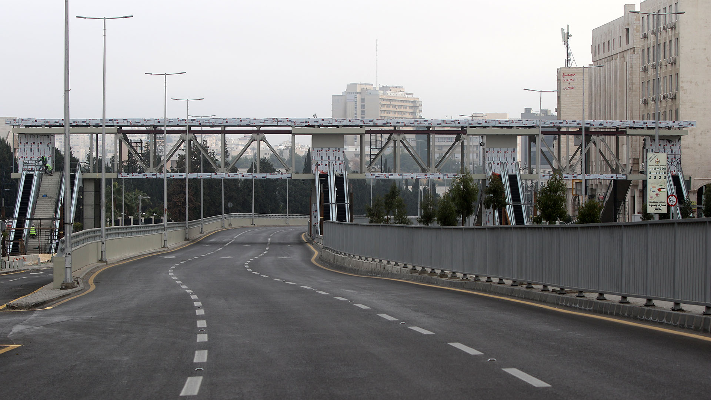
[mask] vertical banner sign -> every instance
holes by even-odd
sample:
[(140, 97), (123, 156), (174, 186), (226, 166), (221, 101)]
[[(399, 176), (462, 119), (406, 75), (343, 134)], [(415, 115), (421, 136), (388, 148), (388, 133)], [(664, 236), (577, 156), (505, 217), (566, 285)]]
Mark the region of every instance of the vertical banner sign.
[(667, 213), (667, 153), (655, 153), (649, 152), (647, 158), (647, 212), (661, 214)]

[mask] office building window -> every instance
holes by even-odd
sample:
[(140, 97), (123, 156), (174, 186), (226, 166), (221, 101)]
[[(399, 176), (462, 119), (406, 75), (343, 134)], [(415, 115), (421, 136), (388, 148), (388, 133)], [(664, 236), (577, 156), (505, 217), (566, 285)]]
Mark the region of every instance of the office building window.
[(667, 47), (666, 43), (667, 42), (663, 43), (663, 51), (662, 56), (663, 58), (667, 58)]
[(645, 49), (642, 49), (642, 55), (641, 57), (643, 64), (645, 60)]
[(675, 50), (676, 52), (675, 54), (678, 58), (679, 54), (679, 38), (676, 38), (675, 41)]
[(679, 75), (677, 72), (675, 75), (675, 83), (676, 81), (675, 90), (678, 91), (679, 89)]
[(627, 28), (625, 29), (626, 45), (629, 45), (630, 39), (629, 32), (629, 28)]
[(681, 120), (679, 118), (679, 110), (678, 107), (675, 111), (675, 120), (677, 121)]

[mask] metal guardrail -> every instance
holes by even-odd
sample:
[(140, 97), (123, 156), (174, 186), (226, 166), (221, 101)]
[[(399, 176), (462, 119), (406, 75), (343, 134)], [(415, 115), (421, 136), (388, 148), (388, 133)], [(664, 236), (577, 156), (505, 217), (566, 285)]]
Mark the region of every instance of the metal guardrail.
[[(163, 233), (163, 223), (158, 224), (140, 225), (106, 227), (106, 240), (128, 237)], [(89, 243), (101, 241), (101, 228), (95, 228), (72, 233), (72, 250)], [(284, 214), (255, 214), (254, 219), (285, 219), (288, 217)], [(226, 220), (237, 218), (252, 218), (252, 213), (233, 213), (224, 215)], [(181, 230), (185, 228), (185, 222), (171, 222), (167, 224), (168, 231)], [(221, 221), (222, 215), (204, 218), (203, 223), (206, 224)], [(64, 254), (64, 239), (60, 239), (57, 252), (59, 256)], [(188, 223), (188, 228), (195, 228), (200, 226), (201, 220), (195, 220)], [(288, 219), (308, 219), (309, 215), (289, 215)]]
[(528, 282), (562, 288), (684, 303), (711, 306), (711, 219), (703, 219), (584, 225), (478, 227), (473, 228), (451, 227), (418, 227), (383, 225), (351, 224), (328, 222), (324, 224), (323, 242), (325, 247), (343, 253), (482, 276)]

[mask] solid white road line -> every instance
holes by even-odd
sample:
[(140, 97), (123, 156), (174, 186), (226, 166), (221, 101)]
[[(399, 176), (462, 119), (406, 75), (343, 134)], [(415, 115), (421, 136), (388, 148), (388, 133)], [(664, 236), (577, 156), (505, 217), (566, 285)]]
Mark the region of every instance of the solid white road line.
[(534, 377), (519, 370), (515, 368), (503, 368), (503, 372), (504, 371), (530, 384), (535, 387), (550, 387), (552, 386)]
[(341, 297), (333, 297), (336, 299), (342, 301), (348, 301), (348, 299)]
[(376, 314), (379, 316), (389, 321), (397, 321), (398, 319), (393, 317), (386, 314)]
[(411, 329), (422, 334), (429, 335), (433, 334), (435, 333), (415, 326), (412, 326), (408, 328)]
[(193, 363), (203, 363), (207, 361), (208, 350), (196, 350), (195, 352), (194, 359)]
[(197, 327), (199, 328), (203, 328), (207, 327), (206, 322), (206, 320), (197, 320)]
[(367, 310), (371, 308), (370, 307), (360, 304), (354, 304), (355, 306), (360, 308), (363, 309)]
[(482, 355), (483, 353), (476, 350), (460, 343), (450, 343), (448, 344), (471, 355)]
[(194, 306), (197, 307), (201, 307), (202, 305), (202, 303), (200, 302), (194, 302)]
[(206, 334), (197, 334), (197, 342), (207, 342), (208, 340), (208, 335)]
[(194, 377), (188, 377), (182, 390), (179, 396), (193, 396), (198, 394), (202, 380), (202, 376), (198, 376)]
[(204, 315), (204, 309), (199, 309), (197, 310), (196, 311), (196, 315)]

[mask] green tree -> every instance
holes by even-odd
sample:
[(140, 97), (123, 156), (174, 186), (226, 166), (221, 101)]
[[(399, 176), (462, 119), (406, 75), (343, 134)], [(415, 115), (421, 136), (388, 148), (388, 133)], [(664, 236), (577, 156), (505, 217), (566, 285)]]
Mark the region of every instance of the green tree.
[(393, 223), (396, 224), (406, 225), (410, 225), (412, 223), (408, 217), (407, 208), (404, 199), (401, 197), (397, 197), (395, 201), (394, 213), (393, 218)]
[(478, 188), (475, 184), (472, 176), (467, 170), (465, 173), (460, 175), (453, 181), (452, 186), (449, 192), (456, 212), (461, 219), (462, 226), (464, 226), (468, 217), (472, 215), (475, 210), (475, 206), (478, 196)]
[(703, 193), (703, 213), (704, 217), (711, 217), (711, 184), (707, 184), (704, 188)]
[(566, 205), (566, 185), (560, 173), (555, 173), (551, 179), (540, 189), (537, 201), (537, 206), (541, 220), (552, 222), (560, 220), (565, 220), (567, 216)]
[(688, 197), (684, 202), (679, 205), (679, 210), (683, 219), (692, 218), (693, 218), (693, 214), (694, 206), (692, 202)]
[(419, 223), (428, 226), (435, 222), (437, 214), (436, 215), (437, 210), (436, 203), (434, 197), (427, 189), (423, 194), (423, 198), (421, 204), (421, 216), (417, 218)]
[(386, 217), (387, 223), (390, 223), (390, 216), (395, 214), (396, 206), (397, 199), (400, 198), (400, 190), (395, 182), (393, 182), (388, 192), (384, 198), (384, 209)]
[(458, 222), (458, 217), (456, 209), (449, 192), (446, 192), (441, 198), (438, 203), (436, 213), (437, 221), (440, 226), (456, 226)]
[(500, 224), (502, 221), (504, 212), (503, 210), (507, 205), (504, 186), (500, 174), (493, 173), (489, 178), (489, 182), (484, 192), (485, 193), (484, 204), (485, 207), (499, 211)]
[(596, 200), (590, 199), (583, 204), (580, 208), (578, 214), (578, 224), (601, 223), (600, 214), (602, 210), (602, 204)]
[(373, 206), (366, 206), (366, 215), (369, 219), (369, 223), (376, 224), (383, 224), (387, 222), (385, 215), (383, 200), (380, 196), (376, 196), (373, 200)]

